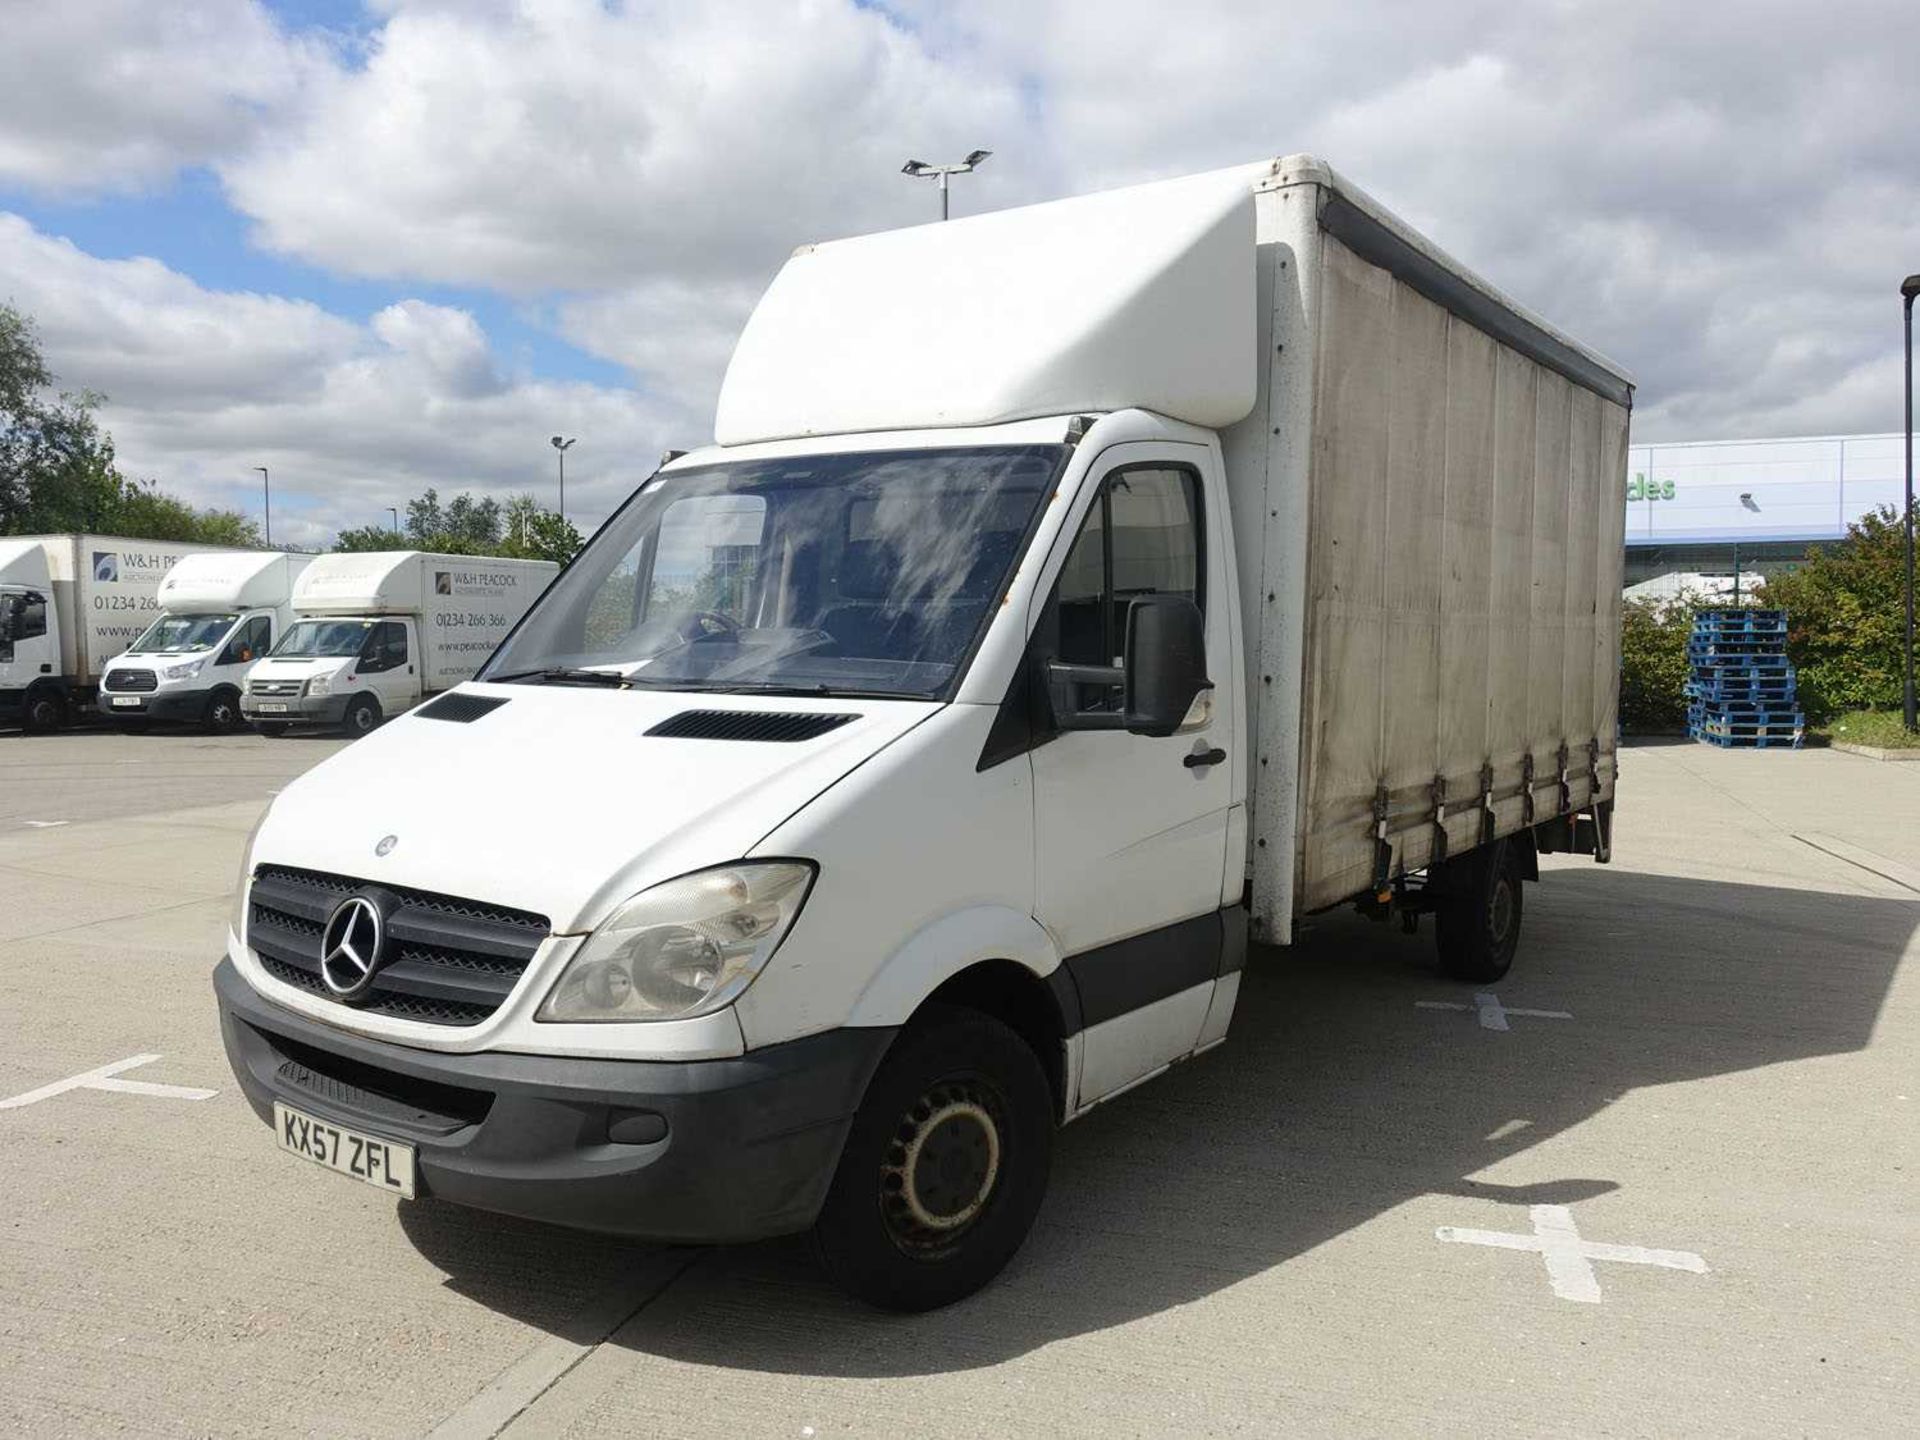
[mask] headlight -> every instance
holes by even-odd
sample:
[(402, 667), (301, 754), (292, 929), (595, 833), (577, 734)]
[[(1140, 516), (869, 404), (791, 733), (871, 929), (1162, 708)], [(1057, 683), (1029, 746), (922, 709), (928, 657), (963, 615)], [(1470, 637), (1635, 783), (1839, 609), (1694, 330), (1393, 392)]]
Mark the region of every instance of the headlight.
[(322, 697), (329, 695), (331, 677), (323, 675), (310, 679), (307, 683), (306, 692), (309, 696)]
[(814, 878), (815, 867), (802, 861), (745, 862), (696, 873), (658, 885), (623, 903), (583, 944), (554, 985), (535, 1018), (555, 1022), (650, 1021), (682, 1018), (717, 1010), (737, 998), (763, 968), (798, 915)]
[(168, 666), (162, 672), (165, 678), (175, 680), (190, 678), (199, 674), (206, 662), (205, 656), (199, 660)]

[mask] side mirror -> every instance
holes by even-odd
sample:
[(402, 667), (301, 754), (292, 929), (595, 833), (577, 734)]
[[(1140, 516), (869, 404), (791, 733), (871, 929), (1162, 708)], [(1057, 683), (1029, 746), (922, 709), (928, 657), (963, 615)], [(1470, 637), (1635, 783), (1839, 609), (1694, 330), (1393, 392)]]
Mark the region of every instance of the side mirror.
[[(1118, 729), (1154, 737), (1166, 737), (1204, 726), (1212, 718), (1207, 698), (1213, 685), (1205, 674), (1205, 631), (1203, 615), (1193, 600), (1171, 594), (1136, 597), (1129, 606), (1124, 647), (1125, 664), (1120, 667), (1076, 665), (1055, 661), (1046, 665), (1047, 693), (1054, 723), (1059, 730)], [(1109, 696), (1116, 687), (1121, 692), (1119, 709), (1081, 709), (1080, 687), (1101, 687)]]
[(1213, 686), (1206, 672), (1204, 619), (1198, 606), (1185, 596), (1153, 595), (1134, 598), (1129, 607), (1125, 641), (1124, 694), (1125, 728), (1133, 733), (1156, 737), (1172, 736), (1188, 728), (1198, 728), (1210, 719), (1210, 706), (1195, 715), (1196, 703)]

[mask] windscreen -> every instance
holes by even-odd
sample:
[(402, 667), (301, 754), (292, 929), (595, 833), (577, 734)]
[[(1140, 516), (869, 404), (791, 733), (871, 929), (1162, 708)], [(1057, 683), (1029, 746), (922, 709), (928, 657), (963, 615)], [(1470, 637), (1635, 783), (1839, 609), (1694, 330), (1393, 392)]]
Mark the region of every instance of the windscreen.
[(164, 614), (129, 647), (127, 653), (177, 653), (211, 648), (224, 639), (239, 617), (234, 613), (184, 614)]
[(956, 682), (1004, 589), (1067, 451), (1048, 445), (819, 455), (726, 464), (657, 474), (594, 538), (491, 661), (481, 678), (554, 683), (600, 681), (680, 690), (944, 697)]
[(292, 625), (271, 653), (274, 658), (354, 657), (360, 654), (374, 621), (368, 620), (332, 619), (328, 620), (303, 620)]

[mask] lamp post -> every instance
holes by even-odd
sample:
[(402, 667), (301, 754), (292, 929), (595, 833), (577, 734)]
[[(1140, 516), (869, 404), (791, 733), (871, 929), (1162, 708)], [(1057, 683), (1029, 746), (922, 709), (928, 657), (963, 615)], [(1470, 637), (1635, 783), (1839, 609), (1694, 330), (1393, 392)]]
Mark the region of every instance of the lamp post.
[(557, 434), (550, 437), (550, 443), (557, 451), (559, 466), (559, 515), (563, 520), (565, 516), (565, 503), (564, 486), (565, 468), (564, 464), (566, 451), (576, 442), (576, 438), (564, 439)]
[(264, 538), (267, 546), (271, 547), (270, 477), (268, 466), (252, 467), (263, 476)]
[(392, 532), (397, 538), (400, 534), (400, 527), (397, 512), (397, 507), (392, 506), (387, 507), (392, 518)]
[(1905, 607), (1903, 674), (1903, 722), (1908, 733), (1920, 731), (1920, 724), (1916, 723), (1915, 664), (1915, 569), (1913, 423), (1913, 309), (1916, 296), (1920, 296), (1920, 274), (1908, 276), (1902, 284), (1905, 354), (1904, 384), (1905, 448), (1904, 529)]
[(909, 160), (902, 168), (902, 173), (917, 178), (937, 178), (940, 197), (941, 219), (944, 223), (949, 217), (949, 180), (952, 175), (972, 172), (991, 155), (992, 151), (977, 149), (968, 154), (961, 163), (946, 165), (931, 165), (918, 160)]

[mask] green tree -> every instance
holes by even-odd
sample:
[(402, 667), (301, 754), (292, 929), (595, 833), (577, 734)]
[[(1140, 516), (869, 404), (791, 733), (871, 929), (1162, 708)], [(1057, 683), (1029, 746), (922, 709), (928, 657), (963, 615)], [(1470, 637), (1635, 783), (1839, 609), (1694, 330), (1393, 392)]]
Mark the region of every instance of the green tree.
[(1684, 594), (1676, 598), (1625, 601), (1622, 612), (1620, 722), (1627, 731), (1638, 733), (1662, 733), (1685, 729), (1687, 705), (1684, 689), (1689, 673), (1687, 647), (1696, 611), (1715, 602)]
[(443, 503), (435, 488), (428, 488), (421, 496), (407, 503), (405, 527), (401, 535), (378, 525), (340, 531), (333, 548), (337, 551), (372, 551), (413, 548), (442, 553), (544, 559), (566, 564), (584, 543), (575, 527), (557, 514), (541, 509), (531, 496), (515, 495), (505, 503), (462, 492)]
[(503, 537), (498, 553), (504, 556), (548, 560), (561, 564), (569, 562), (584, 542), (573, 524), (555, 512), (542, 509), (531, 495), (519, 494), (509, 498), (503, 510)]
[(1842, 711), (1892, 708), (1900, 704), (1904, 618), (1904, 535), (1897, 509), (1882, 506), (1851, 525), (1845, 539), (1819, 549), (1797, 570), (1768, 578), (1763, 589), (1763, 604), (1788, 611), (1788, 652), (1795, 665), (1803, 707), (1816, 723)]

